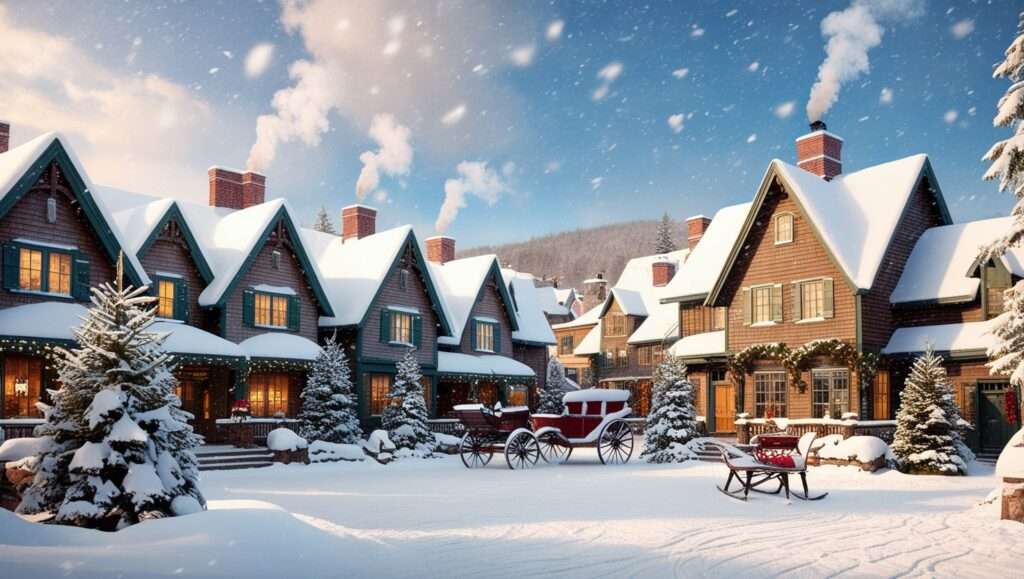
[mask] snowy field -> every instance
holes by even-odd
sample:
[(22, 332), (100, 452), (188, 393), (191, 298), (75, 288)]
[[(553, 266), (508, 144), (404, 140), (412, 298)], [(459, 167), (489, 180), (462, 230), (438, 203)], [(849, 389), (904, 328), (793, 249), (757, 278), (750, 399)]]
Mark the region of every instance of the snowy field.
[(497, 457), (487, 469), (468, 471), (455, 456), (436, 460), (406, 460), (383, 467), (374, 463), (346, 463), (203, 473), (202, 486), (211, 505), (207, 513), (144, 523), (115, 534), (27, 523), (0, 510), (0, 557), (6, 577), (118, 577), (161, 576), (248, 577), (617, 576), (899, 576), (1008, 577), (1019, 572), (1024, 525), (999, 521), (996, 504), (978, 505), (996, 485), (991, 468), (976, 464), (967, 478), (911, 477), (894, 472), (870, 474), (849, 468), (821, 467), (810, 470), (811, 491), (831, 491), (826, 500), (810, 503), (759, 494), (744, 504), (714, 490), (726, 478), (723, 464), (601, 466), (592, 452), (580, 451), (569, 464), (512, 472)]

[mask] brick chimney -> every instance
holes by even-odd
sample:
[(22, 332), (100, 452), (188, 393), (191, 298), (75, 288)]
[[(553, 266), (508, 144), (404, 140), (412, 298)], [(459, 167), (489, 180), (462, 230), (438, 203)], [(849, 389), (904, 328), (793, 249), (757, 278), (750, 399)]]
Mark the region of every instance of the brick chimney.
[(265, 185), (266, 179), (264, 175), (250, 171), (239, 172), (215, 166), (208, 169), (209, 184), (209, 204), (212, 206), (239, 210), (263, 203), (265, 199)]
[(652, 262), (652, 282), (655, 287), (664, 287), (669, 283), (675, 274), (676, 266), (674, 262), (670, 261), (663, 256)]
[(359, 204), (347, 206), (342, 209), (342, 238), (344, 242), (350, 239), (360, 239), (374, 234), (377, 210), (371, 207)]
[(4, 121), (0, 121), (0, 153), (6, 153), (9, 149), (10, 124)]
[(843, 140), (835, 134), (828, 132), (826, 124), (819, 120), (810, 124), (811, 132), (796, 139), (797, 163), (800, 168), (817, 175), (828, 181), (842, 172), (841, 151)]
[(703, 215), (698, 215), (687, 218), (686, 222), (687, 228), (687, 245), (689, 250), (693, 251), (711, 223), (711, 219)]
[(428, 261), (443, 265), (444, 264), (455, 259), (455, 239), (447, 236), (435, 236), (425, 239)]

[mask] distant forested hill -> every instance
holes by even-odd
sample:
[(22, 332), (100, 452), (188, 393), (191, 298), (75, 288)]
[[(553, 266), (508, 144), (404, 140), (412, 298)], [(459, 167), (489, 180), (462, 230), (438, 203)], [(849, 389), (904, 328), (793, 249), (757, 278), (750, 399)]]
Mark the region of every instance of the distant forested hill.
[[(493, 246), (481, 246), (458, 252), (459, 258), (491, 253), (497, 254), (503, 266), (507, 264), (520, 271), (531, 273), (538, 277), (558, 278), (560, 287), (573, 287), (582, 290), (582, 282), (602, 271), (613, 285), (629, 259), (654, 253), (658, 220), (646, 220), (626, 222), (586, 229), (580, 229), (533, 238), (526, 241)], [(672, 232), (675, 243), (679, 248), (685, 244), (684, 224), (674, 221)]]

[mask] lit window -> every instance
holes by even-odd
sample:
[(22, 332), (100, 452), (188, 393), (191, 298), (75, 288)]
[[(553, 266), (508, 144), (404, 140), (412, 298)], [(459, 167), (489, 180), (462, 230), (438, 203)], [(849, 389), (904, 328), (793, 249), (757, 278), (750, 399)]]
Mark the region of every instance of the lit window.
[(628, 367), (628, 353), (626, 349), (618, 349), (617, 363), (617, 367), (624, 368)]
[(158, 310), (157, 315), (163, 318), (172, 319), (174, 316), (175, 284), (173, 281), (165, 280), (158, 281)]
[(774, 417), (782, 418), (786, 416), (786, 377), (785, 372), (758, 372), (754, 373), (755, 383), (755, 413), (757, 418)]
[(42, 291), (43, 252), (40, 250), (36, 250), (25, 248), (20, 248), (19, 277), (19, 289), (29, 291)]
[(260, 293), (256, 293), (254, 303), (255, 314), (254, 319), (257, 326), (281, 328), (287, 327), (288, 315), (288, 297)]
[(250, 386), (249, 395), (249, 400), (252, 417), (272, 417), (276, 415), (288, 415), (289, 381), (289, 374), (279, 373), (251, 374), (249, 381)]
[(391, 383), (391, 376), (386, 374), (371, 374), (369, 378), (370, 380), (370, 414), (376, 416), (380, 416), (391, 400), (389, 398)]
[(528, 406), (528, 387), (521, 385), (508, 385), (506, 388), (506, 401), (508, 406)]
[(842, 368), (840, 369), (812, 370), (812, 409), (814, 418), (823, 418), (827, 417), (838, 418), (850, 411), (849, 402), (849, 369)]
[(39, 417), (43, 415), (36, 405), (40, 398), (41, 392), (43, 358), (8, 355), (4, 360), (3, 375), (3, 410), (5, 418), (28, 417)]
[(63, 253), (49, 253), (49, 265), (48, 292), (69, 295), (71, 294), (72, 264), (71, 254)]
[(774, 240), (776, 244), (781, 244), (793, 242), (793, 233), (794, 219), (792, 214), (786, 213), (775, 216)]
[(752, 323), (766, 322), (773, 321), (772, 308), (772, 286), (762, 286), (751, 289), (752, 319)]
[(574, 337), (571, 335), (565, 335), (560, 338), (559, 345), (559, 355), (571, 355), (574, 349)]
[(405, 344), (413, 344), (413, 322), (414, 318), (412, 314), (404, 312), (392, 311), (390, 314), (390, 341)]
[(495, 351), (495, 331), (496, 325), (489, 323), (476, 321), (475, 325), (476, 342), (474, 346), (476, 351), (482, 351), (491, 352)]
[(824, 284), (821, 279), (816, 281), (804, 282), (800, 283), (801, 301), (801, 318), (805, 319), (824, 318)]

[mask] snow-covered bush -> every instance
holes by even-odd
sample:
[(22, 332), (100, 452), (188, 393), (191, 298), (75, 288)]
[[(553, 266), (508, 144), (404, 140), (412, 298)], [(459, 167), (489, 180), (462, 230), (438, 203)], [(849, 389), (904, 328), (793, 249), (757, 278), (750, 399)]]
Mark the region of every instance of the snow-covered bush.
[(566, 380), (564, 366), (554, 357), (550, 357), (547, 365), (545, 386), (539, 390), (537, 414), (561, 414), (563, 410), (562, 398), (569, 389)]
[(69, 350), (57, 349), (57, 371), (61, 389), (50, 392), (53, 406), (42, 405), (45, 422), (35, 429), (42, 446), (32, 466), (35, 475), (18, 508), (21, 513), (54, 512), (56, 522), (111, 530), (154, 518), (202, 509), (205, 503), (198, 486), (198, 468), (194, 450), (202, 440), (193, 431), (175, 393), (177, 381), (172, 372), (171, 358), (161, 348), (165, 336), (147, 331), (156, 313), (146, 288), (119, 289), (106, 284), (92, 291), (92, 308), (80, 327), (74, 329), (79, 347)]
[(355, 444), (341, 444), (322, 441), (322, 439), (309, 444), (309, 455), (310, 461), (314, 463), (325, 462), (350, 461), (361, 461), (366, 459), (366, 453), (361, 445)]
[(420, 368), (414, 355), (414, 351), (410, 349), (397, 364), (397, 372), (389, 394), (392, 403), (386, 407), (382, 415), (382, 426), (388, 433), (390, 439), (398, 449), (407, 449), (428, 457), (432, 453), (434, 439), (428, 425), (428, 414), (425, 401)]
[(679, 357), (669, 356), (655, 369), (651, 408), (646, 420), (645, 435), (645, 447), (641, 456), (651, 463), (682, 462), (693, 457), (692, 452), (686, 444), (699, 435), (694, 404), (694, 388), (687, 376), (687, 366)]
[(873, 470), (884, 467), (893, 457), (889, 447), (882, 439), (872, 436), (854, 436), (846, 438), (836, 434), (823, 438), (821, 445), (815, 444), (817, 456), (822, 463), (829, 464), (856, 464), (866, 470)]
[(358, 404), (351, 379), (351, 372), (344, 349), (331, 337), (326, 340), (321, 352), (315, 361), (301, 395), (302, 405), (299, 416), (300, 424), (300, 434), (308, 440), (319, 440), (343, 444), (358, 444), (362, 434), (358, 418)]
[(308, 448), (308, 441), (290, 429), (281, 427), (270, 431), (267, 436), (267, 448), (272, 451), (289, 451), (293, 452), (299, 450)]
[(914, 474), (966, 474), (965, 463), (957, 448), (959, 440), (958, 425), (962, 422), (954, 400), (950, 383), (940, 357), (930, 349), (915, 360), (903, 391), (900, 396), (901, 403), (897, 415), (897, 427), (891, 449), (899, 469), (903, 472)]

